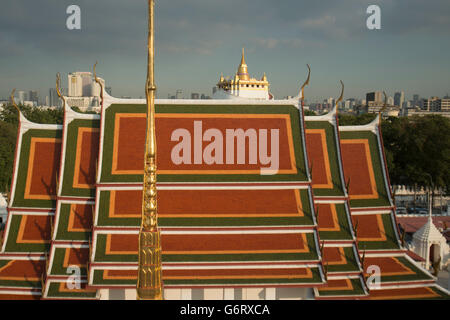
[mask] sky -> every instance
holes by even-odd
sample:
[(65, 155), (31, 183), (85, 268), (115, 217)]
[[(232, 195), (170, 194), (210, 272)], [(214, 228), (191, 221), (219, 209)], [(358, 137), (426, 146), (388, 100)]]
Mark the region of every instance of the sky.
[[(157, 0), (155, 7), (155, 33), (156, 43), (155, 73), (158, 98), (165, 98), (180, 88), (187, 98), (194, 92), (210, 95), (222, 72), (226, 76), (234, 76), (239, 65), (242, 47), (246, 48), (246, 59), (251, 77), (261, 78), (265, 71), (276, 99), (289, 95), (296, 95), (307, 74), (306, 63), (310, 64), (312, 70), (310, 86), (304, 92), (309, 101), (321, 101), (326, 98), (339, 96), (341, 79), (345, 84), (345, 98), (355, 97), (364, 98), (366, 91), (385, 90), (390, 97), (397, 91), (403, 90), (408, 98), (417, 93), (424, 97), (450, 95), (450, 0), (277, 0), (165, 0)], [(97, 72), (112, 89), (113, 96), (144, 97), (147, 56), (147, 0), (38, 0), (2, 0), (0, 15), (0, 98), (9, 96), (11, 90), (38, 90), (41, 96), (48, 95), (48, 89), (55, 86), (55, 73), (61, 72), (63, 87), (67, 87), (67, 73), (77, 71), (92, 71), (93, 64), (98, 61)], [(369, 30), (366, 26), (368, 5), (378, 5), (381, 10), (381, 30)], [(67, 30), (67, 7), (74, 4), (81, 8), (81, 30)]]

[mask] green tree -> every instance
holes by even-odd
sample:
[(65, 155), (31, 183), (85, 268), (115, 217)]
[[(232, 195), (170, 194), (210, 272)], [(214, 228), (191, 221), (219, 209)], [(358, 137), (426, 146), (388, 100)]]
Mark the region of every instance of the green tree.
[[(8, 192), (10, 188), (12, 176), (14, 157), (16, 142), (18, 123), (18, 114), (16, 109), (12, 105), (4, 106), (0, 113), (0, 192)], [(42, 110), (38, 108), (20, 105), (19, 108), (26, 118), (32, 122), (46, 124), (62, 124), (63, 120), (63, 109), (53, 109)]]
[(315, 112), (311, 110), (304, 110), (304, 115), (307, 116), (315, 116), (317, 115), (316, 112)]
[(377, 114), (369, 113), (362, 114), (358, 116), (357, 116), (349, 114), (340, 114), (339, 112), (338, 117), (339, 124), (340, 126), (351, 125), (361, 125), (369, 123), (375, 119), (376, 115)]
[(13, 124), (4, 121), (0, 121), (0, 192), (7, 192), (11, 184), (12, 171), (14, 158), (14, 154), (16, 139), (17, 126)]
[(411, 134), (414, 134), (415, 149), (420, 156), (414, 157), (418, 163), (415, 163), (415, 169), (419, 171), (419, 175), (416, 182), (421, 186), (428, 187), (432, 187), (445, 190), (450, 192), (450, 119), (436, 115), (431, 115), (423, 117), (415, 117), (411, 119), (412, 125)]
[[(450, 119), (437, 115), (430, 115), (422, 117), (392, 117), (382, 120), (382, 131), (383, 141), (390, 178), (392, 184), (415, 186), (429, 188), (432, 181), (434, 189), (435, 188), (444, 190), (447, 194), (450, 192)], [(376, 114), (363, 114), (358, 116), (350, 115), (339, 115), (339, 125), (362, 125), (371, 122), (376, 116)]]

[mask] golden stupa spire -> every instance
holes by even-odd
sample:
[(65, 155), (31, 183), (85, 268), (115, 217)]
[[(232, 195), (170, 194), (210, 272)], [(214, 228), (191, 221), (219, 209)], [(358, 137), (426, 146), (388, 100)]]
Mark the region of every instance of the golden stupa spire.
[(156, 157), (155, 107), (155, 93), (156, 89), (154, 81), (154, 0), (148, 0), (149, 7), (148, 38), (148, 69), (146, 85), (147, 111), (147, 126), (145, 156), (144, 171), (143, 193), (142, 218), (139, 236), (139, 256), (137, 290), (137, 298), (143, 300), (163, 300), (163, 295), (162, 273), (161, 258), (161, 242), (160, 232), (158, 227), (157, 204), (157, 193), (156, 182), (157, 178)]
[(241, 65), (246, 65), (245, 58), (245, 49), (243, 46), (242, 50), (242, 54)]
[(241, 61), (237, 74), (240, 80), (250, 80), (250, 77), (248, 71), (248, 67), (245, 60), (245, 51), (243, 47), (242, 49), (242, 57)]

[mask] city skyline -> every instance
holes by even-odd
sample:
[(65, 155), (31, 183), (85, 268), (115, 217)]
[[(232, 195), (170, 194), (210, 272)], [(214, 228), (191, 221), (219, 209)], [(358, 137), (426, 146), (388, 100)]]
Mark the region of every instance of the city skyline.
[[(177, 89), (173, 92), (168, 92), (166, 97), (158, 94), (157, 99), (211, 99), (213, 90), (209, 93), (201, 91), (194, 91), (188, 92), (181, 89)], [(411, 96), (404, 95), (401, 104), (409, 102), (414, 102), (414, 103), (434, 98), (449, 98), (449, 93), (441, 96), (432, 95), (430, 96), (423, 96), (416, 93), (412, 93)], [(45, 103), (47, 101), (55, 101), (60, 99), (57, 96), (55, 99), (56, 92), (56, 88), (49, 88), (43, 93), (49, 93), (42, 95), (38, 92), (37, 97), (39, 102)], [(27, 88), (20, 88), (18, 91), (16, 88), (15, 96), (18, 103), (26, 102), (30, 102), (29, 95), (30, 92), (37, 92), (36, 90), (31, 90)], [(347, 101), (360, 102), (364, 104), (363, 102), (367, 101), (367, 95), (371, 93), (378, 93), (382, 95), (383, 91), (373, 90), (370, 92), (362, 93), (358, 96), (344, 96), (343, 103)], [(334, 101), (337, 97), (329, 96), (324, 96), (316, 99), (316, 100), (306, 97), (304, 102), (315, 104), (326, 103), (330, 103), (330, 99)], [(399, 105), (395, 100), (395, 96), (400, 93), (404, 93), (404, 89), (403, 91), (387, 92), (388, 104), (395, 105)], [(116, 98), (135, 98), (144, 99), (143, 95), (132, 97), (128, 95), (117, 96), (113, 95), (112, 96)], [(68, 93), (68, 88), (62, 87), (61, 89), (64, 95), (71, 96)], [(4, 97), (0, 97), (0, 101), (5, 101), (10, 99), (9, 95)], [(106, 91), (111, 95), (112, 89), (110, 86), (106, 86)], [(291, 94), (290, 96), (280, 97), (276, 97), (279, 99), (285, 99), (289, 97), (293, 97)], [(21, 99), (21, 94), (25, 93), (25, 99)], [(48, 106), (53, 106), (58, 105), (53, 102)], [(78, 95), (81, 96), (89, 97), (92, 95)], [(30, 100), (34, 102), (37, 100)], [(78, 71), (71, 73), (77, 73)], [(412, 89), (411, 92), (415, 92)]]
[[(250, 74), (258, 79), (265, 72), (271, 85), (271, 92), (278, 98), (295, 95), (307, 74), (306, 63), (311, 64), (312, 74), (306, 96), (309, 101), (320, 101), (329, 97), (337, 97), (340, 91), (339, 80), (343, 80), (346, 86), (345, 97), (364, 97), (367, 92), (385, 90), (390, 97), (397, 91), (404, 91), (407, 99), (418, 93), (421, 97), (444, 96), (450, 92), (450, 62), (444, 53), (450, 49), (450, 3), (436, 0), (425, 3), (421, 1), (377, 1), (382, 13), (382, 30), (370, 30), (366, 28), (366, 8), (372, 1), (349, 1), (312, 3), (305, 1), (286, 1), (280, 4), (267, 1), (230, 1), (226, 4), (199, 0), (188, 3), (177, 1), (157, 2), (158, 17), (156, 24), (156, 79), (159, 97), (164, 98), (180, 89), (187, 93), (196, 92), (210, 95), (212, 87), (218, 82), (221, 72), (226, 76), (233, 76), (239, 64), (241, 47), (245, 47)], [(98, 60), (97, 72), (114, 90), (115, 96), (144, 96), (146, 45), (145, 36), (146, 27), (145, 2), (126, 3), (115, 1), (68, 1), (33, 3), (20, 1), (6, 1), (0, 17), (0, 71), (0, 97), (8, 97), (14, 87), (20, 90), (37, 90), (42, 97), (51, 88), (57, 71), (62, 74), (63, 87), (67, 87), (64, 75), (77, 71), (92, 71), (93, 63)], [(65, 23), (67, 18), (66, 9), (69, 4), (78, 4), (81, 9), (81, 30), (67, 30)], [(441, 50), (429, 50), (438, 46)]]

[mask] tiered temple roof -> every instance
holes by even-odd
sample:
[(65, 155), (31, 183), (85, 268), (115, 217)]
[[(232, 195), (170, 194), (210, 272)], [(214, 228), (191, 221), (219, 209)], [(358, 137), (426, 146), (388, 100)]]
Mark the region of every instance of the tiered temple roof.
[[(198, 101), (156, 100), (156, 125), (158, 153), (158, 212), (161, 231), (164, 288), (313, 287), (317, 299), (448, 298), (448, 292), (436, 285), (434, 277), (410, 259), (399, 240), (378, 121), (365, 126), (338, 127), (336, 110), (324, 116), (306, 117), (296, 101), (208, 100)], [(33, 124), (20, 115), (13, 181), (8, 217), (0, 259), (0, 299), (99, 299), (99, 288), (136, 288), (138, 237), (142, 206), (142, 187), (146, 121), (146, 100), (116, 99), (104, 93), (102, 112), (98, 115), (76, 113), (66, 105), (63, 126)], [(201, 121), (204, 130), (215, 128), (225, 135), (226, 129), (277, 129), (279, 133), (279, 171), (273, 175), (261, 175), (260, 169), (266, 165), (259, 160), (255, 164), (173, 164), (170, 151), (179, 142), (172, 139), (174, 129), (185, 128), (195, 140), (194, 121)], [(365, 284), (373, 264), (381, 268), (381, 286), (375, 289)]]
[(316, 298), (344, 297), (348, 299), (361, 297), (368, 294), (362, 275), (362, 269), (350, 214), (350, 210), (343, 172), (339, 139), (336, 107), (329, 113), (322, 116), (306, 116), (306, 136), (308, 156), (314, 194), (314, 201), (318, 218), (318, 227), (323, 253), (323, 260), (327, 274), (327, 286), (315, 289)]
[[(423, 299), (444, 297), (448, 298), (448, 292), (437, 286), (435, 277), (425, 270), (410, 257), (402, 244), (397, 225), (394, 206), (384, 152), (380, 124), (380, 115), (370, 124), (359, 126), (339, 126), (340, 142), (342, 153), (342, 161), (348, 190), (351, 214), (361, 258), (364, 268), (364, 276), (369, 284), (369, 293), (368, 299)], [(371, 280), (375, 265), (381, 273), (380, 284), (375, 283)]]
[[(172, 100), (157, 101), (156, 122), (158, 153), (158, 199), (162, 244), (163, 279), (165, 288), (182, 287), (233, 287), (314, 286), (324, 284), (312, 199), (312, 191), (308, 179), (305, 159), (304, 140), (301, 134), (301, 118), (298, 108), (286, 102), (268, 104), (260, 102), (224, 105), (213, 102), (194, 105)], [(94, 287), (135, 287), (137, 267), (137, 238), (140, 224), (143, 162), (144, 155), (146, 106), (143, 101), (118, 100), (106, 97), (108, 107), (103, 108), (102, 116), (99, 173), (97, 180), (97, 200), (95, 212), (93, 242), (89, 283)], [(192, 126), (194, 121), (202, 121), (204, 129), (216, 128), (225, 134), (226, 128), (275, 128), (280, 130), (280, 173), (275, 175), (261, 175), (258, 165), (186, 165), (174, 166), (170, 158), (171, 149), (178, 143), (171, 141), (171, 133), (179, 127), (188, 129), (194, 137)]]

